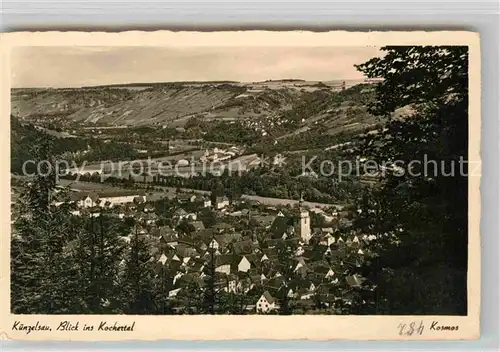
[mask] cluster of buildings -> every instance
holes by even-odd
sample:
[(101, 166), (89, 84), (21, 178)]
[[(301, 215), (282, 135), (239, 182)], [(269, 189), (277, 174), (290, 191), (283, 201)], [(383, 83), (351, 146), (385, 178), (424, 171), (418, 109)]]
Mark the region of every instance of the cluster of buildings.
[[(352, 304), (352, 291), (363, 284), (364, 279), (352, 273), (352, 269), (361, 265), (369, 253), (369, 244), (377, 237), (343, 232), (337, 229), (343, 223), (339, 212), (305, 208), (302, 202), (296, 207), (271, 207), (243, 199), (230, 202), (226, 196), (211, 198), (201, 194), (178, 193), (173, 201), (177, 205), (166, 215), (157, 213), (152, 199), (137, 191), (124, 191), (117, 194), (76, 192), (66, 200), (75, 203), (80, 212), (90, 208), (112, 208), (119, 218), (134, 218), (135, 224), (129, 236), (122, 238), (129, 243), (135, 235), (146, 237), (157, 273), (165, 282), (164, 291), (165, 297), (180, 310), (192, 304), (186, 299), (193, 293), (193, 287), (202, 292), (211, 284), (220, 297), (231, 295), (246, 298), (246, 302), (241, 308), (244, 313), (275, 314), (281, 309), (284, 299), (294, 312), (307, 312), (317, 309), (333, 312), (338, 306)], [(311, 222), (312, 211), (323, 217), (328, 226), (315, 228)], [(215, 218), (215, 223), (207, 224), (202, 219), (208, 207)], [(64, 200), (59, 200), (53, 204), (60, 205)]]
[(67, 194), (59, 196), (56, 194), (52, 203), (56, 206), (59, 206), (64, 203), (74, 203), (77, 208), (87, 208), (100, 207), (111, 208), (115, 206), (146, 201), (146, 197), (144, 192), (136, 191), (124, 191), (86, 192), (71, 192)]
[(195, 217), (190, 217), (188, 223), (192, 226), (190, 232), (181, 234), (172, 227), (162, 227), (151, 238), (155, 244), (152, 254), (157, 262), (158, 270), (167, 274), (169, 282), (166, 294), (173, 301), (183, 302), (183, 295), (189, 295), (193, 284), (201, 290), (207, 289), (207, 280), (210, 275), (215, 276), (214, 283), (218, 292), (243, 296), (253, 299), (243, 306), (246, 311), (264, 314), (278, 312), (281, 303), (285, 298), (293, 309), (307, 311), (320, 308), (333, 311), (337, 305), (348, 305), (352, 303), (352, 291), (363, 284), (364, 279), (356, 275), (349, 275), (351, 266), (360, 266), (369, 253), (368, 244), (377, 238), (364, 235), (341, 235), (331, 227), (321, 228), (312, 228), (309, 210), (303, 208), (293, 210), (298, 216), (296, 222), (282, 212), (264, 214), (248, 209), (241, 217), (245, 230), (233, 223), (222, 221), (210, 227), (206, 227)]
[[(223, 295), (234, 295), (251, 299), (240, 308), (248, 313), (277, 313), (284, 298), (294, 310), (307, 311), (321, 308), (333, 312), (338, 305), (351, 305), (353, 297), (352, 291), (364, 283), (364, 279), (356, 275), (350, 275), (351, 269), (362, 264), (369, 252), (368, 246), (375, 236), (350, 234), (342, 236), (334, 227), (312, 228), (310, 211), (301, 206), (297, 209), (288, 209), (287, 215), (275, 208), (255, 210), (249, 205), (241, 210), (241, 202), (238, 211), (234, 211), (236, 204), (227, 204), (212, 208), (217, 214), (217, 224), (206, 227), (196, 212), (186, 212), (181, 209), (173, 212), (174, 226), (163, 226), (152, 229), (143, 228), (140, 233), (149, 238), (153, 257), (157, 264), (157, 269), (166, 280), (165, 295), (180, 308), (191, 303), (185, 300), (193, 292), (193, 284), (199, 291), (208, 290), (208, 282), (212, 282), (212, 289)], [(190, 227), (188, 231), (179, 231), (175, 225), (182, 221)]]
[(233, 146), (227, 149), (222, 149), (216, 147), (210, 150), (206, 149), (204, 153), (200, 158), (200, 162), (205, 163), (216, 162), (220, 162), (229, 160), (241, 154), (243, 152), (239, 147)]
[(267, 136), (269, 134), (268, 132), (288, 122), (288, 120), (276, 114), (268, 115), (259, 118), (255, 118), (243, 121), (244, 126), (252, 129), (263, 136)]

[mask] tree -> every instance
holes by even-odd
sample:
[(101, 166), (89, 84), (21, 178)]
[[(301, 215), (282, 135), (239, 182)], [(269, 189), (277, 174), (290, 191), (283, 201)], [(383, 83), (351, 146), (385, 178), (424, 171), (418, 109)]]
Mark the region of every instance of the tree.
[(212, 186), (211, 190), (210, 199), (212, 203), (212, 204), (216, 204), (216, 198), (224, 196), (224, 186), (222, 183), (219, 179), (216, 179)]
[(162, 265), (156, 272), (153, 283), (154, 289), (154, 299), (156, 303), (155, 312), (157, 314), (163, 315), (166, 314), (174, 314), (172, 301), (168, 299), (168, 289), (171, 285), (169, 278), (169, 270), (164, 266), (166, 265)]
[(77, 225), (81, 228), (73, 247), (71, 258), (73, 265), (80, 271), (80, 295), (84, 300), (88, 309), (85, 313), (97, 314), (110, 313), (122, 313), (123, 303), (120, 299), (121, 288), (119, 286), (119, 267), (127, 244), (121, 237), (127, 233), (127, 228), (122, 222), (102, 214), (96, 218), (92, 213), (90, 217), (81, 217)]
[(199, 220), (203, 223), (206, 228), (210, 227), (216, 224), (217, 222), (217, 217), (216, 213), (212, 210), (208, 208), (203, 208), (200, 213), (199, 216)]
[[(376, 86), (376, 99), (369, 111), (386, 121), (378, 134), (369, 134), (358, 152), (365, 157), (381, 163), (385, 162), (396, 163), (404, 168), (405, 172), (394, 172), (384, 175), (380, 189), (372, 191), (374, 198), (372, 211), (379, 211), (377, 219), (371, 223), (364, 221), (363, 226), (382, 237), (376, 249), (379, 257), (365, 273), (378, 285), (377, 292), (379, 303), (384, 302), (376, 313), (403, 314), (467, 314), (467, 299), (466, 301), (468, 192), (466, 170), (468, 139), (468, 47), (429, 47), (386, 47), (381, 49), (387, 54), (356, 67), (370, 78), (377, 77), (385, 79)], [(406, 117), (401, 110), (409, 111)], [(425, 164), (425, 159), (433, 162)]]
[(185, 236), (189, 236), (190, 235), (196, 231), (195, 226), (190, 223), (188, 219), (184, 218), (183, 218), (179, 223), (176, 228), (179, 232)]
[(41, 165), (40, 170), (26, 186), (26, 190), (19, 199), (19, 211), (13, 214), (15, 218), (12, 228), (11, 251), (11, 311), (17, 314), (72, 314), (79, 313), (85, 304), (80, 298), (78, 280), (79, 273), (68, 259), (68, 245), (78, 230), (71, 222), (68, 208), (51, 209), (51, 197), (54, 192), (55, 180), (55, 164), (52, 151), (52, 141), (42, 139), (37, 142), (31, 152), (34, 157), (35, 165)]
[(296, 264), (294, 260), (295, 252), (297, 248), (296, 240), (293, 239), (280, 242), (277, 247), (278, 262), (279, 264), (279, 271), (283, 278), (283, 282), (277, 291), (277, 298), (279, 305), (279, 315), (288, 315), (292, 314), (292, 309), (288, 295), (290, 288), (290, 284), (295, 277), (294, 269)]
[(129, 314), (151, 314), (155, 309), (155, 304), (154, 300), (155, 296), (154, 280), (155, 276), (151, 252), (148, 244), (144, 236), (139, 234), (136, 226), (133, 231), (130, 245), (125, 257), (125, 266), (120, 287), (124, 294), (122, 300), (124, 307), (124, 313)]
[(205, 284), (203, 293), (202, 306), (203, 311), (212, 315), (216, 313), (217, 304), (219, 303), (217, 300), (219, 291), (217, 287), (217, 282), (216, 261), (217, 257), (214, 248), (208, 248), (209, 257), (204, 268), (205, 279), (204, 280)]

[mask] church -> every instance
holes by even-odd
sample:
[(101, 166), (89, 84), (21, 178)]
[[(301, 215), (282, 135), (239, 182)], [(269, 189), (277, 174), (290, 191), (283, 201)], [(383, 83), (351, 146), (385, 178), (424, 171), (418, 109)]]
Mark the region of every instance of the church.
[(302, 196), (299, 202), (299, 211), (300, 211), (298, 228), (300, 237), (302, 242), (306, 244), (309, 244), (309, 242), (312, 236), (311, 231), (310, 215), (308, 210), (303, 206), (303, 199)]
[(290, 223), (290, 219), (286, 217), (280, 212), (275, 218), (270, 227), (270, 231), (274, 239), (286, 239), (292, 237), (297, 236), (300, 241), (305, 244), (309, 244), (309, 242), (312, 237), (311, 226), (310, 214), (308, 210), (304, 207), (302, 196), (299, 202), (299, 207), (298, 222)]

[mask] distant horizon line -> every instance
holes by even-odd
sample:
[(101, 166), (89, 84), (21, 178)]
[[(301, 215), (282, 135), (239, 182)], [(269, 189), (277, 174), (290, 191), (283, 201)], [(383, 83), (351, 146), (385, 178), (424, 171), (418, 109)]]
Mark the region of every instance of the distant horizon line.
[(248, 81), (226, 80), (202, 80), (198, 81), (192, 80), (163, 81), (143, 82), (111, 83), (106, 84), (73, 86), (35, 86), (11, 87), (11, 89), (73, 89), (94, 88), (117, 87), (134, 87), (132, 86), (144, 87), (167, 84), (229, 84), (233, 83), (242, 84), (255, 84), (273, 82), (310, 82), (323, 83), (328, 82), (357, 81), (362, 82), (368, 80), (375, 80), (377, 79), (364, 77), (365, 78), (351, 78), (341, 79), (319, 80), (313, 80), (294, 78), (270, 79), (259, 81)]

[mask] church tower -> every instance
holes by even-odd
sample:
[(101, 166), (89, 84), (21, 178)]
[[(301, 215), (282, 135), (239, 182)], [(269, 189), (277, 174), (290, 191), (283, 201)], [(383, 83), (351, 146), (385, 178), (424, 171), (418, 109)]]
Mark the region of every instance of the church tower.
[(304, 243), (308, 244), (312, 236), (311, 234), (310, 221), (309, 211), (303, 207), (303, 199), (301, 194), (301, 198), (299, 202), (300, 218), (299, 228), (299, 232), (301, 239)]

